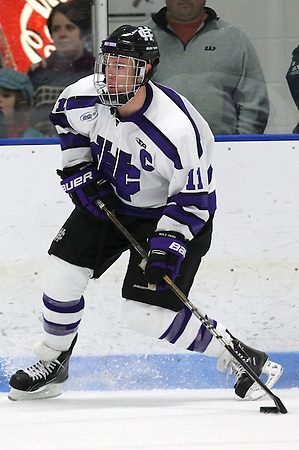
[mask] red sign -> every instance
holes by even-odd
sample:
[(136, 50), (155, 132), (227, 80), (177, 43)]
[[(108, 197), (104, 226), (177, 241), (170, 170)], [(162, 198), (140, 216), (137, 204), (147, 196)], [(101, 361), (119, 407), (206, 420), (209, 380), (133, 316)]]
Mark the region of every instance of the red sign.
[(30, 65), (38, 62), (43, 58), (47, 58), (54, 49), (46, 24), (47, 19), (52, 9), (60, 3), (64, 3), (69, 0), (0, 0), (0, 45), (2, 66), (8, 66), (23, 72), (25, 72)]

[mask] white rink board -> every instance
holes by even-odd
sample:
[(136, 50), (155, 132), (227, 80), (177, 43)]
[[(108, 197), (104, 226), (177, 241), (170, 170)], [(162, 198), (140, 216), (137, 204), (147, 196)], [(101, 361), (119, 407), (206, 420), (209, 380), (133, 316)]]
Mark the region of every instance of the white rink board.
[[(200, 269), (189, 297), (199, 308), (226, 325), (233, 333), (251, 345), (263, 346), (266, 351), (285, 352), (298, 351), (299, 225), (298, 193), (299, 141), (294, 141), (255, 142), (228, 142), (216, 143), (214, 171), (218, 182), (218, 210), (215, 220), (213, 244)], [(0, 258), (1, 306), (1, 356), (31, 356), (33, 344), (40, 339), (41, 325), (39, 320), (41, 307), (41, 274), (49, 244), (72, 209), (71, 202), (60, 188), (56, 170), (60, 165), (60, 145), (0, 147), (1, 175), (0, 185), (1, 205)], [(120, 293), (127, 257), (123, 256), (100, 280), (90, 282), (85, 295), (87, 305), (80, 329), (80, 339), (75, 350), (76, 355), (100, 356), (109, 354), (152, 353), (165, 353), (178, 352), (170, 344), (158, 342), (146, 337), (142, 337), (120, 324), (120, 310), (122, 302)]]

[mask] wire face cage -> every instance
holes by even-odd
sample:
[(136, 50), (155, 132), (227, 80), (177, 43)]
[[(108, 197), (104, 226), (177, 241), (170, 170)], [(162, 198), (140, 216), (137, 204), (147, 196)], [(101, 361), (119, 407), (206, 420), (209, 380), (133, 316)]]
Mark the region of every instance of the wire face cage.
[(124, 105), (133, 98), (136, 93), (143, 83), (145, 75), (146, 64), (145, 60), (122, 55), (115, 55), (108, 53), (100, 53), (95, 66), (94, 83), (99, 97), (103, 105), (118, 107)]

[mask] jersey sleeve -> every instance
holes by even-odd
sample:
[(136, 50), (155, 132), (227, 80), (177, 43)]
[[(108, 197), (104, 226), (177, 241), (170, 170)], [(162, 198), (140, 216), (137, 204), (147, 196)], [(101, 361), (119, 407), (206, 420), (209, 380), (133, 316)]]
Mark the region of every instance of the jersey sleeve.
[(157, 225), (157, 231), (164, 230), (170, 230), (178, 232), (184, 235), (186, 239), (191, 240), (200, 230), (209, 218), (216, 210), (216, 202), (215, 181), (213, 175), (212, 157), (214, 144), (214, 138), (206, 123), (200, 123), (200, 132), (195, 120), (192, 121), (192, 130), (188, 133), (181, 131), (178, 126), (178, 141), (177, 148), (180, 153), (181, 167), (174, 167), (172, 173), (166, 174), (169, 178), (169, 194), (167, 203), (162, 216)]
[(89, 114), (94, 114), (94, 108), (98, 98), (91, 95), (76, 97), (75, 92), (81, 87), (76, 85), (82, 84), (82, 79), (78, 82), (66, 88), (60, 95), (57, 100), (49, 117), (55, 127), (59, 137), (62, 153), (62, 167), (68, 167), (83, 162), (91, 161), (92, 159), (89, 134), (88, 121), (81, 120), (82, 116), (87, 118)]

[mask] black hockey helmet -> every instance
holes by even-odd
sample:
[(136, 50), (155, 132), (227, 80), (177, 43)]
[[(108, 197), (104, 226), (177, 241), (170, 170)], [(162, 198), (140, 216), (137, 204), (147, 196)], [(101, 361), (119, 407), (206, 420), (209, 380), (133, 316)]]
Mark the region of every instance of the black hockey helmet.
[[(111, 106), (120, 106), (127, 103), (135, 94), (139, 88), (150, 80), (154, 74), (158, 65), (160, 56), (158, 46), (154, 35), (151, 29), (146, 26), (141, 26), (123, 25), (118, 28), (106, 39), (102, 41), (101, 50), (95, 68), (95, 85), (99, 96), (103, 104)], [(114, 95), (109, 94), (108, 86), (106, 85), (105, 70), (109, 56), (122, 58), (126, 57), (134, 60), (134, 66), (136, 70), (136, 80), (133, 89), (124, 94), (120, 92)], [(152, 66), (146, 74), (143, 73), (147, 62)]]
[(101, 49), (103, 53), (109, 53), (115, 55), (121, 55), (141, 59), (151, 64), (153, 71), (150, 77), (152, 77), (158, 63), (160, 55), (155, 37), (151, 29), (146, 26), (140, 26), (122, 25), (113, 32), (111, 34), (107, 39), (102, 42)]

